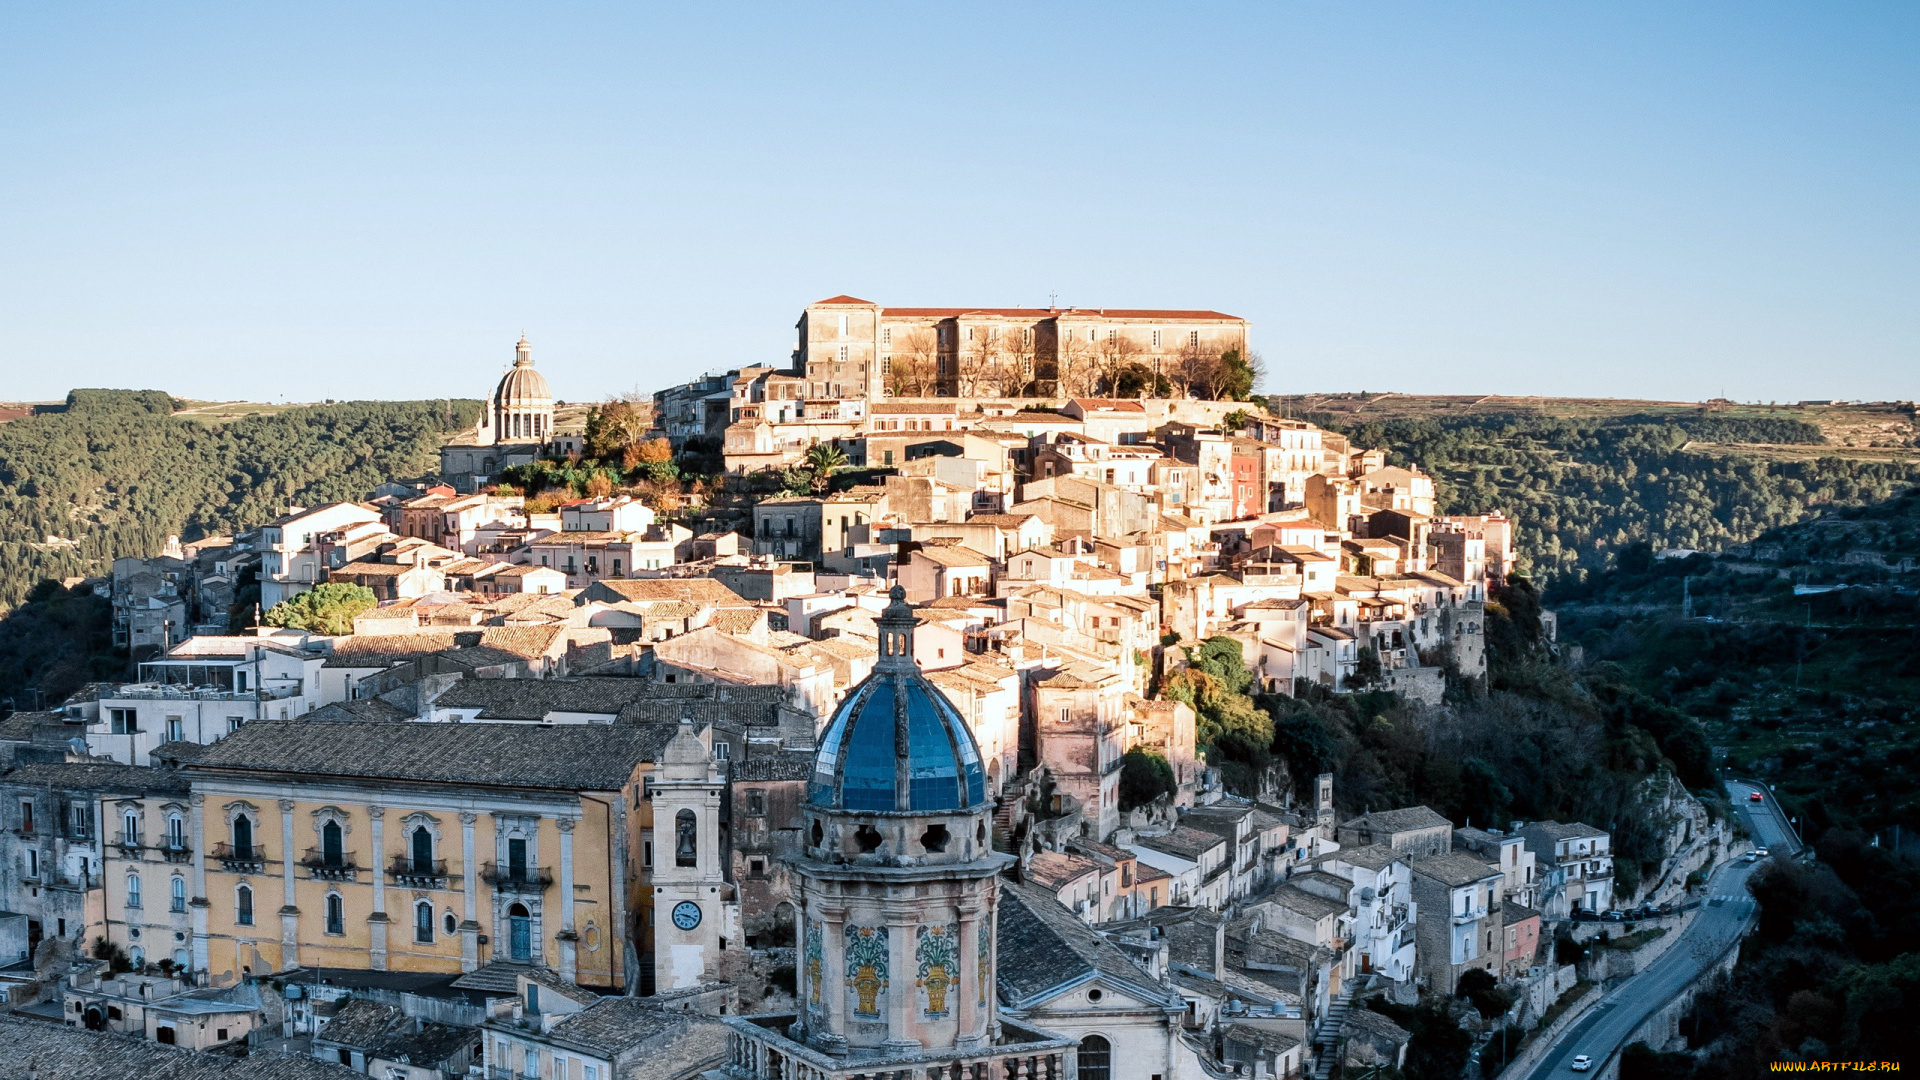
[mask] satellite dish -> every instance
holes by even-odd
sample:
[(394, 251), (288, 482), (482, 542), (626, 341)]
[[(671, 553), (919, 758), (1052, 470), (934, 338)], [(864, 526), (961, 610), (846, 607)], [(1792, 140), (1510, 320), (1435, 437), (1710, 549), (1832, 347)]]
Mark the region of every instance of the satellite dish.
[(85, 739), (77, 736), (68, 740), (69, 747), (72, 752), (83, 755), (87, 753), (87, 745)]

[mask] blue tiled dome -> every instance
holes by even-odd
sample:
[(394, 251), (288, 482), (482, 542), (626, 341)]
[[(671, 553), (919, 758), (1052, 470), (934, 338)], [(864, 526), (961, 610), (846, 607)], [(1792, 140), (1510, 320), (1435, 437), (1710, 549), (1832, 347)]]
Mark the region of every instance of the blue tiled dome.
[(912, 658), (913, 615), (904, 602), (904, 591), (895, 587), (891, 604), (879, 620), (880, 656), (871, 676), (849, 693), (828, 724), (817, 753), (809, 790), (809, 802), (816, 807), (854, 811), (958, 811), (981, 807), (987, 800), (980, 752), (962, 716), (940, 690), (925, 679)]

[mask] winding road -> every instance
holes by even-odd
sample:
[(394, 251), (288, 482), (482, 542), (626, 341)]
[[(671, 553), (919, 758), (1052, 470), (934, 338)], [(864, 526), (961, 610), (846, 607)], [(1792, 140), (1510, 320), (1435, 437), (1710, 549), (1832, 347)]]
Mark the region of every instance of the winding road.
[[(1572, 1059), (1583, 1054), (1591, 1058), (1596, 1072), (1627, 1043), (1636, 1028), (1702, 975), (1744, 931), (1757, 909), (1746, 888), (1747, 880), (1760, 864), (1737, 860), (1721, 867), (1709, 880), (1708, 898), (1681, 935), (1660, 957), (1610, 991), (1581, 1019), (1561, 1034), (1554, 1044), (1522, 1080), (1547, 1080), (1554, 1077), (1569, 1077)], [(1799, 853), (1799, 848), (1776, 801), (1762, 786), (1731, 780), (1726, 786), (1757, 845), (1769, 848), (1775, 858)], [(1764, 801), (1754, 803), (1749, 796), (1760, 791)]]

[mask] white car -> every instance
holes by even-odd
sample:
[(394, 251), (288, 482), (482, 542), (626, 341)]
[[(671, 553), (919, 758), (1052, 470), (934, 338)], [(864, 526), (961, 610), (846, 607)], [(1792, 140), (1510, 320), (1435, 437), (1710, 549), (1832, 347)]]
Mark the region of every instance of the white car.
[(1765, 858), (1770, 856), (1770, 852), (1768, 848), (1763, 847), (1755, 849), (1754, 854), (1760, 858)]
[(1590, 1070), (1592, 1061), (1589, 1055), (1582, 1054), (1573, 1058), (1570, 1067), (1572, 1071), (1583, 1072)]

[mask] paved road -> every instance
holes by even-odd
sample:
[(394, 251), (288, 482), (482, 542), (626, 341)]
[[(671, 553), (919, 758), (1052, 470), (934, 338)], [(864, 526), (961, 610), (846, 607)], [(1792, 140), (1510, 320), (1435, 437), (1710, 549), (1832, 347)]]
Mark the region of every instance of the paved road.
[[(1589, 1055), (1596, 1069), (1626, 1044), (1633, 1030), (1700, 976), (1744, 931), (1756, 908), (1745, 887), (1748, 878), (1760, 864), (1737, 861), (1722, 867), (1709, 881), (1708, 899), (1679, 938), (1656, 961), (1609, 992), (1586, 1016), (1564, 1032), (1524, 1080), (1546, 1080), (1572, 1077), (1570, 1063), (1577, 1055)], [(1757, 843), (1781, 857), (1799, 850), (1771, 793), (1757, 786), (1731, 780), (1726, 786)], [(1756, 804), (1749, 799), (1752, 792), (1761, 791), (1764, 801)]]
[[(1726, 784), (1730, 797), (1743, 814), (1757, 845), (1766, 847), (1779, 856), (1799, 854), (1801, 846), (1790, 830), (1785, 815), (1772, 793), (1761, 785), (1738, 780), (1730, 780)], [(1755, 793), (1762, 794), (1763, 802), (1753, 802), (1750, 796)]]

